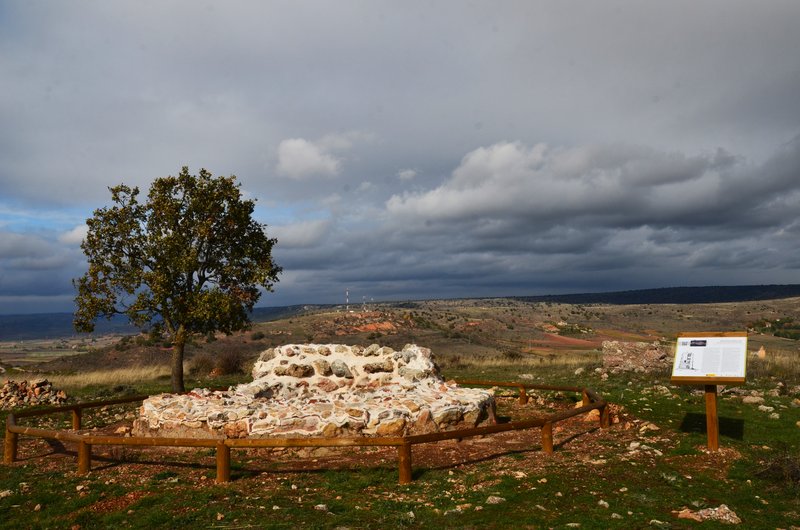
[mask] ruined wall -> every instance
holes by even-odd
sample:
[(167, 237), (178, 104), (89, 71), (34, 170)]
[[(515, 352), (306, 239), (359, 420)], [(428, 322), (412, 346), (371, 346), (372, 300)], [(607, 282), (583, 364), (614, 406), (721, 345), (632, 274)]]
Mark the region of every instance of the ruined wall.
[(603, 368), (613, 374), (624, 372), (630, 372), (647, 373), (665, 370), (671, 367), (674, 356), (673, 348), (658, 343), (611, 341), (604, 341), (602, 345), (603, 357)]
[(475, 426), (494, 415), (494, 400), (491, 391), (461, 388), (451, 382), (443, 381), (429, 349), (407, 344), (401, 351), (375, 345), (367, 347), (339, 345), (291, 344), (264, 351), (253, 367), (253, 382), (239, 385), (223, 392), (197, 389), (185, 395), (163, 394), (146, 399), (134, 424), (134, 434), (155, 436), (230, 437), (309, 436), (392, 436), (433, 432)]

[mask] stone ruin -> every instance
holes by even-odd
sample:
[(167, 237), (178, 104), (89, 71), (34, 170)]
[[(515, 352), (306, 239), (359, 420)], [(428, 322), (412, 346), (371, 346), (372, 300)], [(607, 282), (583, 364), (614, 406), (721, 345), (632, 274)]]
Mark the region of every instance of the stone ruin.
[(41, 405), (58, 405), (64, 403), (68, 397), (63, 390), (56, 390), (50, 382), (46, 379), (37, 379), (32, 381), (27, 380), (16, 382), (12, 380), (6, 380), (0, 388), (0, 409), (10, 409), (22, 407)]
[(196, 389), (186, 394), (163, 394), (150, 397), (144, 401), (132, 432), (137, 436), (257, 438), (292, 437), (402, 436), (474, 427), (488, 420), (495, 421), (495, 403), (492, 391), (458, 387), (455, 383), (444, 381), (429, 349), (409, 344), (400, 351), (374, 344), (368, 347), (333, 344), (290, 344), (263, 351), (253, 368), (253, 381), (222, 391)]
[(662, 371), (672, 366), (673, 352), (672, 347), (663, 345), (658, 342), (649, 343), (641, 342), (604, 341), (602, 345), (603, 359), (603, 368), (613, 374), (625, 372), (648, 373)]

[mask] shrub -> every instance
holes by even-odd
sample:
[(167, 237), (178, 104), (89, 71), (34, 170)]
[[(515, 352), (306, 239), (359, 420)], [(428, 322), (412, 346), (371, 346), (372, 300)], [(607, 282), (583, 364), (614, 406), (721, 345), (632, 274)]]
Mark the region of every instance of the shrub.
[(756, 472), (757, 476), (777, 482), (785, 486), (796, 488), (800, 487), (800, 453), (794, 453), (784, 444), (779, 450), (777, 455), (766, 461), (764, 466)]
[(193, 375), (197, 376), (207, 375), (213, 373), (216, 375), (229, 375), (243, 372), (244, 358), (239, 352), (224, 351), (214, 355), (207, 353), (202, 353), (198, 354), (193, 358), (189, 372)]
[(215, 361), (211, 354), (206, 353), (202, 353), (195, 356), (192, 361), (191, 367), (189, 371), (191, 375), (208, 375), (215, 367)]
[(229, 375), (243, 372), (243, 358), (238, 352), (224, 351), (217, 356), (214, 368), (219, 375)]
[(261, 331), (258, 331), (251, 334), (250, 339), (254, 341), (261, 340), (262, 340), (266, 337), (265, 333)]

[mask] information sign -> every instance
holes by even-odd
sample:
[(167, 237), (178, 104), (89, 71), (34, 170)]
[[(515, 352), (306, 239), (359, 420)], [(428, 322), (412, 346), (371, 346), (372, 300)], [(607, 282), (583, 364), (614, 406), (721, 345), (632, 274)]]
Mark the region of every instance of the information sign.
[(671, 379), (673, 383), (727, 384), (744, 382), (746, 373), (747, 339), (747, 332), (695, 332), (691, 333), (683, 333), (678, 337)]

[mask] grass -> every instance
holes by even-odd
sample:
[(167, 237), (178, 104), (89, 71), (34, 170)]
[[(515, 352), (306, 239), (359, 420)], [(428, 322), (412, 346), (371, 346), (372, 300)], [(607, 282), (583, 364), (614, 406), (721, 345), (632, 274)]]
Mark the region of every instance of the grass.
[(107, 370), (97, 370), (76, 374), (49, 374), (43, 375), (57, 387), (71, 390), (92, 387), (127, 385), (138, 384), (145, 381), (156, 381), (170, 378), (170, 371), (169, 366), (151, 365), (145, 366)]
[[(134, 449), (118, 452), (116, 458), (96, 461), (89, 476), (77, 476), (74, 454), (55, 454), (48, 444), (23, 437), (22, 461), (10, 466), (0, 466), (0, 491), (12, 492), (0, 500), (0, 528), (159, 528), (163, 527), (372, 528), (498, 528), (515, 527), (560, 528), (575, 522), (582, 528), (655, 528), (658, 520), (673, 528), (694, 528), (698, 524), (678, 518), (672, 513), (686, 507), (695, 510), (727, 504), (743, 520), (742, 528), (788, 528), (800, 519), (800, 407), (790, 389), (800, 383), (800, 358), (793, 342), (766, 336), (767, 359), (748, 359), (748, 383), (721, 391), (718, 402), (721, 452), (706, 452), (704, 395), (700, 387), (670, 385), (669, 373), (612, 375), (605, 381), (594, 371), (601, 359), (597, 351), (558, 351), (556, 355), (503, 354), (488, 332), (455, 339), (444, 338), (440, 329), (494, 313), (504, 316), (497, 327), (504, 335), (503, 347), (513, 352), (513, 340), (525, 347), (529, 314), (515, 304), (506, 308), (465, 308), (458, 317), (453, 307), (445, 306), (447, 318), (434, 318), (434, 310), (416, 312), (436, 328), (414, 328), (408, 336), (382, 337), (380, 341), (415, 342), (432, 348), (446, 378), (474, 378), (588, 386), (598, 391), (631, 421), (604, 431), (588, 425), (574, 440), (556, 431), (556, 452), (549, 456), (538, 451), (538, 432), (530, 432), (531, 449), (500, 452), (499, 456), (431, 467), (415, 451), (413, 484), (398, 487), (395, 455), (390, 453), (382, 463), (350, 470), (336, 466), (336, 455), (304, 471), (291, 455), (233, 450), (233, 483), (215, 485), (214, 451), (172, 453)], [(85, 401), (126, 392), (151, 394), (169, 390), (168, 369), (139, 369), (95, 371), (77, 376), (46, 375), (56, 387), (67, 389), (71, 397)], [(572, 315), (570, 306), (552, 305), (539, 309), (553, 312), (552, 319), (562, 318), (595, 328), (624, 328), (635, 317), (627, 307), (591, 307), (592, 317)], [(293, 329), (295, 340), (301, 342), (319, 317), (294, 317), (291, 322), (260, 324), (264, 344), (243, 346), (263, 349), (270, 340), (293, 341), (270, 335), (271, 329)], [(250, 379), (245, 373), (209, 379), (204, 370), (187, 371), (186, 388), (227, 386)], [(136, 405), (87, 414), (84, 421), (90, 429), (135, 412)], [(776, 420), (753, 404), (744, 404), (734, 391), (759, 392), (779, 416)], [(636, 322), (642, 328), (656, 328), (683, 307), (653, 306), (652, 322)], [(596, 322), (600, 311), (623, 324)], [(215, 352), (228, 348), (221, 338), (207, 347)], [(707, 328), (731, 329), (721, 320), (705, 324)], [(487, 443), (503, 448), (500, 438), (487, 438)], [(720, 523), (704, 522), (702, 528), (722, 528)], [(717, 304), (718, 319), (731, 319)], [(488, 502), (490, 496), (504, 499), (498, 504)], [(446, 455), (449, 445), (436, 446)]]
[[(767, 403), (782, 413), (779, 421), (723, 392), (718, 409), (721, 421), (740, 420), (743, 430), (721, 430), (722, 454), (704, 452), (705, 432), (685, 423), (685, 417), (704, 413), (703, 395), (691, 387), (672, 387), (664, 374), (653, 376), (628, 374), (603, 380), (591, 371), (577, 379), (572, 364), (543, 365), (534, 376), (550, 382), (569, 382), (590, 385), (631, 415), (658, 426), (658, 431), (647, 432), (642, 442), (663, 454), (631, 456), (620, 430), (586, 432), (583, 436), (594, 441), (591, 455), (579, 451), (580, 440), (558, 448), (548, 457), (536, 450), (515, 452), (484, 461), (434, 468), (415, 468), (415, 481), (409, 486), (397, 486), (397, 472), (391, 459), (382, 467), (347, 470), (287, 471), (273, 470), (255, 455), (251, 464), (235, 467), (233, 483), (213, 484), (213, 454), (164, 457), (165, 466), (150, 463), (163, 459), (149, 454), (99, 465), (86, 477), (76, 476), (74, 459), (37, 456), (0, 470), (0, 491), (11, 490), (11, 495), (0, 500), (0, 509), (5, 514), (0, 527), (153, 528), (195, 526), (213, 527), (328, 528), (343, 527), (370, 528), (385, 527), (500, 528), (522, 526), (562, 528), (573, 522), (584, 528), (638, 528), (650, 526), (653, 519), (671, 524), (674, 529), (692, 527), (671, 513), (686, 507), (694, 510), (728, 504), (751, 529), (788, 527), (800, 512), (800, 489), (795, 480), (799, 458), (796, 421), (800, 421), (800, 409), (792, 407), (792, 396), (768, 396)], [(466, 378), (474, 368), (494, 377), (515, 377), (539, 366), (491, 363), (447, 374)], [(767, 376), (749, 381), (744, 388), (768, 393), (778, 381)], [(499, 505), (488, 503), (490, 497), (503, 498)], [(245, 456), (234, 451), (234, 463)]]

